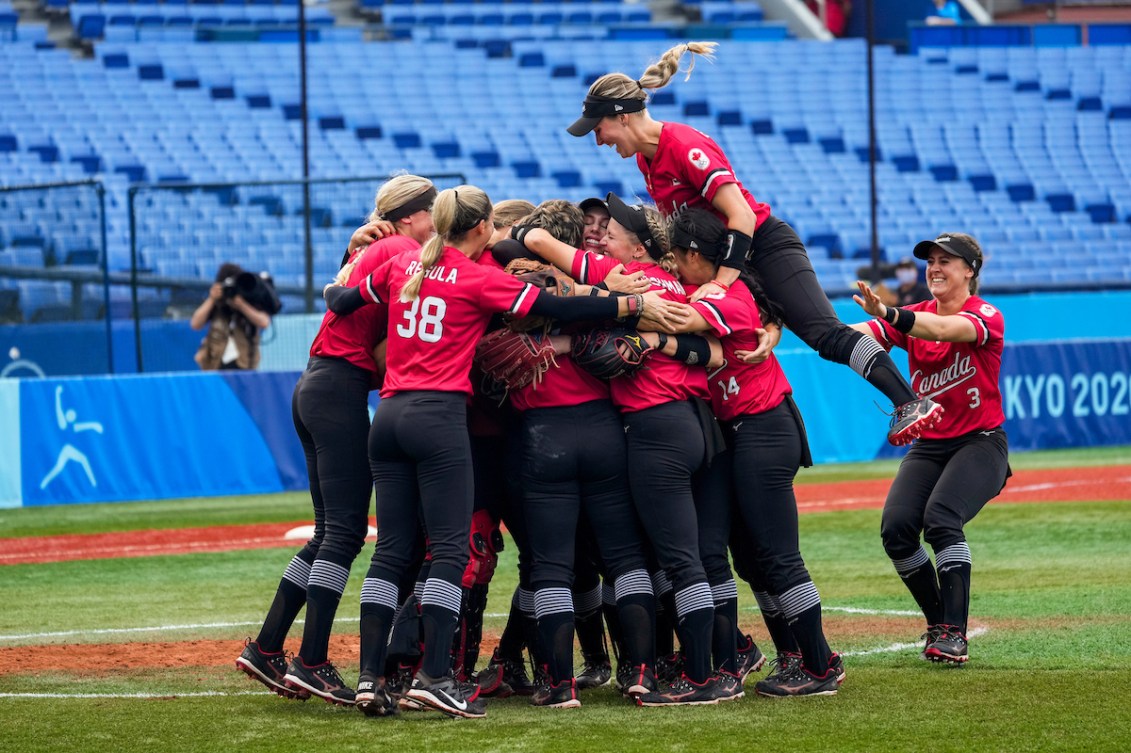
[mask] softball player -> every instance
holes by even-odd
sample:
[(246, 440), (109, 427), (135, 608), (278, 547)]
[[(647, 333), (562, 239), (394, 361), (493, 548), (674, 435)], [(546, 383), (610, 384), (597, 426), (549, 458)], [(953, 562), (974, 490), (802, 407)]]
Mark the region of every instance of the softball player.
[[(799, 466), (811, 464), (803, 422), (791, 395), (792, 389), (774, 354), (755, 366), (736, 357), (736, 350), (754, 350), (764, 314), (755, 300), (755, 294), (765, 299), (755, 282), (747, 277), (720, 293), (712, 293), (689, 305), (695, 313), (681, 331), (710, 330), (721, 339), (726, 363), (709, 376), (712, 407), (724, 430), (728, 445), (711, 466), (712, 491), (724, 500), (734, 498), (737, 512), (749, 536), (754, 558), (769, 590), (786, 618), (801, 660), (757, 683), (756, 692), (769, 696), (833, 695), (844, 675), (840, 658), (831, 652), (823, 634), (820, 598), (799, 552), (797, 508), (793, 484)], [(712, 580), (712, 588), (729, 598), (716, 601), (716, 662), (725, 650), (724, 672), (736, 672), (737, 592), (725, 555), (731, 532), (727, 506), (700, 504), (700, 547), (709, 572), (722, 570), (728, 581)], [(701, 209), (686, 209), (671, 218), (671, 239), (681, 278), (690, 285), (705, 285), (716, 276), (726, 242), (726, 229), (714, 215)]]
[[(854, 326), (886, 347), (898, 346), (907, 349), (912, 382), (919, 394), (937, 399), (947, 409), (941, 424), (925, 432), (903, 459), (885, 501), (881, 530), (884, 548), (927, 620), (924, 656), (930, 660), (959, 665), (968, 660), (967, 627), (972, 560), (963, 528), (1004, 486), (1010, 472), (999, 381), (1005, 324), (1001, 312), (977, 295), (979, 274), (983, 264), (982, 248), (973, 237), (960, 233), (946, 233), (916, 245), (913, 255), (928, 262), (926, 277), (933, 299), (903, 308), (886, 307), (866, 283), (858, 282), (857, 304), (876, 319)], [(920, 534), (936, 554), (934, 565), (920, 542)]]
[(451, 673), (451, 648), (462, 599), (462, 577), (468, 561), (468, 541), (473, 503), (473, 479), (465, 404), (471, 393), (470, 370), (474, 350), (493, 313), (540, 314), (565, 321), (623, 316), (643, 312), (645, 298), (555, 298), (508, 274), (475, 263), (494, 232), (488, 195), (471, 185), (439, 192), (433, 208), (436, 235), (422, 249), (401, 254), (365, 278), (357, 288), (329, 287), (324, 293), (331, 311), (344, 314), (367, 303), (387, 303), (389, 310), (388, 364), (379, 407), (369, 437), (369, 454), (375, 482), (381, 533), (362, 590), (362, 605), (372, 615), (360, 640), (367, 663), (361, 667), (356, 704), (367, 714), (388, 715), (396, 710), (384, 676), (385, 648), (398, 601), (398, 583), (409, 564), (419, 521), (423, 519), (431, 557), (429, 574), (420, 600), (424, 642), (422, 664), (405, 696), (454, 717), (481, 718), (487, 713), (476, 686), (457, 682)]
[[(700, 471), (709, 454), (701, 416), (694, 399), (708, 397), (705, 371), (669, 356), (653, 352), (647, 368), (630, 377), (620, 377), (610, 382), (611, 399), (622, 415), (627, 445), (628, 476), (633, 500), (659, 564), (672, 584), (678, 634), (685, 654), (684, 674), (670, 686), (638, 696), (640, 705), (715, 704), (721, 699), (711, 671), (711, 638), (714, 609), (712, 593), (700, 558), (693, 486), (700, 482)], [(600, 282), (621, 263), (627, 273), (641, 272), (669, 301), (687, 301), (683, 288), (670, 271), (675, 269), (662, 217), (653, 207), (629, 206), (611, 193), (607, 200), (611, 216), (602, 254), (567, 247), (542, 230), (521, 228), (518, 235), (531, 249), (587, 285)], [(648, 675), (646, 683), (651, 681), (651, 667), (644, 666), (639, 673)]]
[(772, 215), (769, 205), (756, 200), (737, 179), (723, 151), (708, 136), (683, 124), (655, 121), (646, 110), (647, 91), (665, 87), (677, 70), (684, 51), (710, 57), (716, 43), (695, 42), (672, 47), (637, 80), (622, 73), (607, 73), (592, 84), (583, 105), (583, 115), (566, 130), (578, 138), (594, 131), (597, 144), (613, 146), (622, 158), (635, 157), (650, 194), (660, 211), (668, 216), (686, 207), (702, 207), (716, 214), (728, 227), (727, 245), (718, 276), (696, 292), (696, 299), (726, 290), (747, 262), (757, 271), (769, 296), (783, 306), (785, 324), (824, 358), (851, 367), (893, 401), (894, 415), (888, 438), (894, 445), (906, 444), (937, 420), (941, 409), (931, 398), (918, 398), (881, 346), (839, 322), (815, 275), (802, 242), (790, 226)]
[[(379, 383), (379, 369), (372, 353), (385, 334), (386, 309), (377, 305), (355, 317), (341, 317), (327, 311), (311, 346), (309, 364), (296, 386), (292, 402), (293, 420), (305, 454), (315, 518), (315, 533), (286, 568), (265, 621), (256, 640), (249, 643), (236, 661), (238, 667), (276, 692), (289, 697), (317, 695), (332, 703), (353, 704), (354, 696), (326, 656), (333, 619), (353, 561), (363, 546), (367, 529), (372, 480), (364, 447), (369, 430), (368, 393)], [(387, 181), (376, 194), (374, 218), (390, 224), (393, 234), (355, 252), (339, 273), (339, 280), (357, 283), (381, 263), (404, 250), (417, 248), (434, 233), (429, 211), (436, 192), (429, 179), (404, 174)], [(302, 644), (289, 668), (282, 652), (284, 639), (304, 603), (307, 608)]]

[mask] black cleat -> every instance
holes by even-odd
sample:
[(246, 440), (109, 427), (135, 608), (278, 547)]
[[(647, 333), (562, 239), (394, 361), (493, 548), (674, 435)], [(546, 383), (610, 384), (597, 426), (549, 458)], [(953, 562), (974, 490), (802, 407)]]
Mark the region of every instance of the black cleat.
[(929, 660), (926, 651), (929, 646), (940, 638), (945, 631), (943, 625), (928, 625), (927, 630), (919, 638), (924, 641), (924, 648), (920, 655), (920, 659)]
[(963, 665), (968, 659), (968, 641), (956, 626), (942, 625), (943, 632), (936, 640), (929, 644), (924, 652), (925, 656), (931, 661), (959, 666)]
[(760, 650), (750, 635), (744, 635), (745, 644), (739, 646), (737, 651), (738, 667), (737, 675), (743, 683), (750, 673), (759, 671), (766, 662), (766, 657)]
[(834, 672), (838, 686), (843, 683), (846, 677), (846, 672), (842, 656), (839, 653), (833, 652), (828, 661), (828, 668)]
[(579, 708), (581, 704), (578, 694), (578, 682), (572, 677), (555, 685), (550, 680), (539, 686), (531, 698), (530, 705), (548, 708), (568, 709)]
[(890, 428), (887, 436), (890, 443), (897, 446), (908, 444), (912, 441), (920, 437), (923, 431), (936, 425), (939, 421), (944, 410), (942, 406), (929, 398), (925, 397), (914, 400), (897, 407), (893, 415)]
[(619, 691), (627, 697), (634, 697), (657, 690), (657, 683), (652, 669), (646, 665), (622, 665), (618, 666), (616, 683)]
[(283, 651), (275, 652), (264, 652), (256, 642), (248, 639), (240, 656), (235, 661), (236, 667), (253, 679), (261, 683), (273, 692), (286, 698), (306, 701), (311, 694), (306, 690), (288, 687), (285, 681), (288, 661)]
[(654, 707), (680, 705), (717, 705), (720, 699), (720, 693), (713, 676), (708, 678), (702, 683), (695, 683), (685, 675), (673, 683), (659, 690), (638, 696), (636, 700), (639, 706)]
[(285, 684), (294, 691), (304, 690), (335, 705), (352, 706), (355, 701), (355, 691), (345, 684), (334, 665), (329, 661), (313, 666), (307, 666), (300, 657), (295, 657), (291, 662), (285, 677)]
[(482, 718), (486, 716), (486, 702), (479, 698), (479, 687), (471, 683), (459, 683), (450, 674), (440, 678), (432, 678), (422, 671), (417, 673), (405, 697), (453, 717), (472, 718)]
[(713, 676), (719, 701), (722, 702), (739, 699), (744, 697), (744, 691), (742, 679), (738, 675), (722, 670), (717, 670)]
[(827, 695), (837, 695), (838, 685), (836, 671), (830, 668), (821, 676), (814, 675), (805, 668), (800, 660), (795, 662), (790, 662), (779, 672), (775, 672), (758, 682), (755, 686), (756, 693), (763, 696), (776, 698)]
[(385, 677), (376, 678), (364, 672), (359, 678), (355, 695), (355, 706), (367, 716), (375, 716), (380, 717), (393, 716), (398, 713), (398, 704), (389, 691)]
[(606, 659), (603, 661), (586, 661), (582, 670), (576, 677), (576, 683), (579, 690), (589, 689), (604, 686), (610, 682), (612, 676), (611, 663)]
[(528, 677), (525, 666), (521, 660), (504, 659), (500, 657), (497, 648), (493, 653), (487, 665), (477, 675), (477, 682), (484, 697), (504, 698), (514, 694), (528, 696), (534, 693), (535, 687)]

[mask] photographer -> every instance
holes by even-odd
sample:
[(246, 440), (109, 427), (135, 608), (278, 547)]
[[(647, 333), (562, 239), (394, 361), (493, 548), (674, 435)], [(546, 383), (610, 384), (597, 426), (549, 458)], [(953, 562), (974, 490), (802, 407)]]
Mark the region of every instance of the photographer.
[[(208, 330), (194, 359), (202, 370), (232, 369), (249, 370), (257, 368), (260, 358), (260, 333), (271, 324), (271, 314), (279, 311), (273, 290), (266, 290), (270, 284), (229, 261), (219, 267), (216, 279), (209, 291), (209, 295), (193, 313), (190, 323), (193, 330), (199, 330), (208, 325)], [(244, 295), (251, 295), (258, 307), (247, 300)], [(266, 312), (263, 308), (275, 310)]]

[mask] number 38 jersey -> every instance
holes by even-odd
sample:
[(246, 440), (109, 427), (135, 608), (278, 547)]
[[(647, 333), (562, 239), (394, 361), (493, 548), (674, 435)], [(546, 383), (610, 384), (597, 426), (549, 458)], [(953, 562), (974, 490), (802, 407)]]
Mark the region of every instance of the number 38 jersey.
[(414, 273), (420, 269), (420, 249), (406, 251), (379, 268), (360, 289), (364, 300), (387, 304), (389, 309), (387, 359), (387, 371), (380, 397), (387, 397), (405, 391), (439, 391), (472, 393), (470, 371), (475, 348), (494, 313), (503, 312), (521, 316), (528, 313), (538, 294), (536, 288), (504, 272), (477, 264), (455, 248), (445, 247), (440, 258), (426, 273), (417, 298), (411, 301), (401, 300), (400, 292)]
[(735, 356), (735, 350), (755, 350), (759, 346), (755, 330), (762, 327), (759, 311), (751, 293), (743, 283), (737, 281), (726, 293), (704, 297), (691, 305), (710, 325), (722, 343), (725, 362), (722, 368), (708, 375), (713, 411), (719, 420), (728, 421), (742, 415), (754, 415), (771, 409), (780, 404), (792, 389), (777, 359), (773, 354), (766, 360), (758, 364), (747, 364)]
[[(999, 381), (1004, 340), (1004, 320), (1000, 311), (980, 297), (971, 295), (957, 315), (968, 317), (975, 327), (977, 338), (974, 342), (935, 342), (905, 335), (881, 320), (872, 320), (869, 325), (879, 342), (889, 349), (894, 345), (904, 348), (908, 352), (911, 387), (922, 397), (929, 397), (943, 406), (944, 412), (939, 424), (923, 433), (923, 439), (941, 439), (957, 437), (978, 430), (994, 429), (1004, 423)], [(933, 299), (906, 307), (910, 311), (937, 313), (937, 302)]]

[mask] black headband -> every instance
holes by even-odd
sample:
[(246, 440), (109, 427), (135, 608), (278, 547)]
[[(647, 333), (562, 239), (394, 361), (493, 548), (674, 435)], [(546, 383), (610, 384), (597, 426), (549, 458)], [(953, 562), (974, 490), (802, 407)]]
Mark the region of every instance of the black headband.
[(429, 187), (425, 192), (393, 210), (383, 215), (383, 219), (391, 222), (395, 222), (419, 211), (431, 208), (437, 194), (435, 187)]

